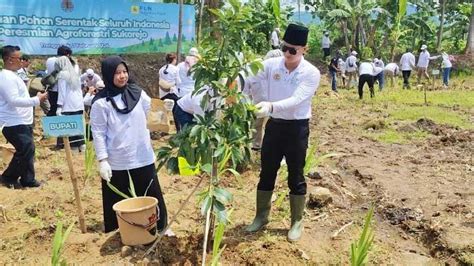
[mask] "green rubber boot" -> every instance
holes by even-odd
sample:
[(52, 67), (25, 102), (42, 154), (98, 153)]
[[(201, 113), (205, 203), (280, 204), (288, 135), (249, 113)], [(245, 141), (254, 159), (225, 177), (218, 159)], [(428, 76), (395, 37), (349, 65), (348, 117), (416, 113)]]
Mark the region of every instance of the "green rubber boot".
[(256, 215), (252, 223), (253, 224), (248, 225), (245, 230), (248, 232), (254, 232), (258, 231), (264, 227), (269, 221), (268, 220), (269, 213), (271, 208), (271, 203), (272, 191), (265, 191), (257, 190), (256, 207)]
[(297, 241), (300, 239), (302, 232), (303, 228), (303, 224), (302, 224), (305, 205), (305, 195), (291, 195), (290, 193), (290, 200), (291, 222), (291, 227), (288, 233), (288, 241), (293, 242)]

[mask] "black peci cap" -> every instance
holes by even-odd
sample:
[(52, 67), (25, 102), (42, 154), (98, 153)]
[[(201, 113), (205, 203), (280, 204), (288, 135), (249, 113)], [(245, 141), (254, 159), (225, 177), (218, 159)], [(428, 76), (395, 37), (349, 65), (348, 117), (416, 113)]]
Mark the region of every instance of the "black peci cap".
[(283, 39), (286, 43), (293, 45), (297, 45), (304, 46), (307, 44), (308, 35), (309, 31), (307, 27), (295, 24), (289, 24), (285, 32)]

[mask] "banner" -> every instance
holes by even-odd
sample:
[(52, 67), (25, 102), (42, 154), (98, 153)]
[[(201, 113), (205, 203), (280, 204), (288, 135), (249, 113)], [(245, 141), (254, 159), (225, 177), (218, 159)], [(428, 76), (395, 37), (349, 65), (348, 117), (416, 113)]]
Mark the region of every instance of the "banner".
[[(23, 53), (35, 55), (55, 55), (59, 45), (68, 45), (75, 54), (116, 54), (170, 52), (176, 51), (178, 28), (178, 18), (179, 8), (177, 4), (150, 3), (134, 0), (0, 0), (0, 46), (7, 45), (19, 45)], [(182, 47), (185, 52), (191, 47), (195, 37), (195, 11), (193, 5), (185, 5), (183, 10)]]

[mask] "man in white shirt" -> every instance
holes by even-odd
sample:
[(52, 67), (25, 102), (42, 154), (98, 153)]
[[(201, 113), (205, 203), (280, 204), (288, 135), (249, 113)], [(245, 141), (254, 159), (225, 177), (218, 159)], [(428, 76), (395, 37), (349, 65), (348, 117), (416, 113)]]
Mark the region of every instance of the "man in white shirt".
[(400, 64), (403, 78), (403, 89), (409, 89), (410, 87), (409, 80), (411, 73), (412, 69), (415, 68), (415, 56), (411, 53), (411, 49), (409, 47), (404, 54), (402, 56), (400, 60)]
[(358, 70), (357, 63), (357, 57), (356, 57), (358, 53), (356, 51), (352, 51), (350, 56), (346, 59), (345, 69), (346, 75), (348, 78), (347, 84), (346, 85), (348, 90), (351, 87), (353, 79), (356, 83), (357, 81), (357, 68)]
[(376, 69), (375, 65), (370, 61), (372, 60), (368, 59), (361, 63), (359, 67), (359, 80), (358, 89), (359, 99), (363, 99), (363, 88), (366, 82), (368, 84), (370, 92), (370, 97), (372, 98), (375, 96), (374, 91), (374, 79), (377, 74), (382, 71), (380, 68)]
[(100, 76), (99, 75), (95, 73), (93, 69), (87, 69), (85, 73), (83, 73), (80, 77), (81, 84), (86, 92), (90, 90), (92, 88), (91, 87), (96, 89), (96, 83), (102, 80)]
[(322, 40), (323, 58), (326, 59), (326, 57), (330, 55), (330, 48), (331, 42), (329, 38), (329, 33), (328, 31), (324, 31), (322, 39)]
[(2, 58), (4, 62), (4, 68), (0, 73), (0, 124), (3, 129), (2, 132), (8, 142), (14, 146), (16, 151), (6, 170), (2, 173), (2, 183), (10, 187), (14, 187), (18, 185), (18, 178), (20, 178), (20, 182), (23, 187), (38, 187), (42, 184), (35, 179), (34, 161), (35, 149), (33, 137), (33, 107), (38, 105), (43, 101), (47, 99), (47, 93), (38, 92), (36, 96), (30, 98), (28, 90), (24, 82), (16, 73), (21, 67), (21, 55), (20, 48), (16, 46), (7, 45), (2, 48)]
[(417, 82), (419, 85), (422, 76), (426, 77), (426, 78), (429, 82), (429, 75), (427, 71), (429, 64), (430, 58), (430, 54), (427, 50), (427, 46), (423, 44), (421, 47), (421, 52), (418, 59), (417, 68)]
[(288, 184), (290, 192), (291, 227), (287, 237), (289, 241), (297, 241), (301, 236), (303, 227), (302, 223), (304, 211), (306, 191), (307, 187), (303, 173), (309, 134), (309, 120), (311, 116), (311, 101), (319, 85), (320, 73), (316, 67), (304, 59), (303, 55), (307, 50), (308, 28), (290, 23), (285, 32), (281, 48), (284, 53), (284, 57), (267, 59), (263, 63), (264, 69), (254, 77), (262, 81), (262, 89), (267, 90), (268, 94), (266, 99), (255, 106), (259, 109), (256, 113), (257, 117), (270, 116), (265, 132), (261, 153), (261, 167), (260, 180), (257, 187), (256, 215), (251, 225), (245, 229), (249, 232), (255, 232), (263, 228), (268, 222), (268, 218), (271, 206), (271, 199), (281, 161), (285, 157), (288, 167)]
[(279, 37), (280, 29), (278, 28), (276, 28), (272, 31), (271, 36), (271, 43), (272, 49), (278, 49), (280, 45), (280, 41)]
[(387, 64), (384, 69), (384, 75), (390, 79), (390, 86), (393, 87), (395, 83), (395, 79), (399, 72), (400, 72), (399, 67), (396, 63), (392, 62), (392, 63)]
[(384, 71), (383, 71), (385, 66), (383, 61), (382, 59), (374, 58), (374, 62), (373, 60), (374, 65), (377, 69), (377, 73), (375, 77), (374, 76), (374, 81), (377, 81), (379, 86), (379, 91), (382, 91), (384, 86)]

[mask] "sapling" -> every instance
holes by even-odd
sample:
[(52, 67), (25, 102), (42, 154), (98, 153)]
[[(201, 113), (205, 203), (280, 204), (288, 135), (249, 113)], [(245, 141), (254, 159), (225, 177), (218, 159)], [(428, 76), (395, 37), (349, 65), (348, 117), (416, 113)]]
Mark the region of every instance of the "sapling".
[(360, 236), (359, 240), (352, 243), (351, 246), (351, 256), (350, 261), (352, 266), (358, 266), (365, 265), (367, 260), (367, 256), (370, 249), (373, 243), (374, 237), (374, 233), (371, 224), (374, 212), (374, 206), (372, 206), (366, 215), (365, 220), (364, 226)]
[(56, 228), (52, 244), (52, 248), (51, 265), (55, 266), (60, 265), (67, 265), (66, 260), (62, 258), (61, 258), (65, 243), (75, 223), (71, 223), (68, 228), (64, 232), (63, 229), (63, 225), (61, 221), (60, 221), (56, 223)]

